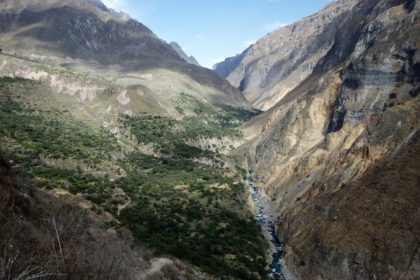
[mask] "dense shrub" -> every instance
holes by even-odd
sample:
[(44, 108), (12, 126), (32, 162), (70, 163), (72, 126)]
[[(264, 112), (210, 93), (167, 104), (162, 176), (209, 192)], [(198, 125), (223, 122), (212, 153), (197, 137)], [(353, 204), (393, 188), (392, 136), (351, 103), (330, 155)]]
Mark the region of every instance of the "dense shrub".
[[(239, 124), (257, 113), (250, 110), (215, 104), (206, 104), (186, 94), (181, 94), (180, 98), (185, 102), (179, 105), (180, 111), (199, 113), (202, 117), (186, 116), (181, 120), (144, 114), (131, 117), (124, 115), (118, 117), (120, 127), (130, 141), (135, 138), (139, 143), (150, 144), (157, 150), (156, 155), (144, 155), (134, 147), (123, 153), (124, 149), (113, 136), (93, 123), (77, 120), (68, 112), (53, 109), (45, 111), (28, 107), (8, 92), (6, 83), (12, 84), (21, 81), (5, 80), (3, 84), (5, 90), (0, 92), (0, 139), (9, 143), (8, 148), (15, 152), (12, 158), (15, 164), (25, 169), (37, 187), (47, 189), (63, 189), (92, 201), (118, 218), (121, 225), (130, 228), (139, 243), (155, 250), (159, 254), (170, 254), (189, 261), (206, 271), (223, 279), (261, 279), (265, 277), (265, 256), (267, 244), (247, 207), (244, 186), (240, 183), (241, 175), (230, 177), (224, 175), (228, 171), (217, 162), (223, 162), (222, 155), (188, 145), (188, 140), (199, 138), (228, 137), (241, 137), (238, 128)], [(112, 181), (105, 177), (90, 175), (82, 166), (100, 170), (102, 164), (110, 164), (125, 171), (124, 176), (114, 176)], [(45, 159), (71, 159), (79, 168), (46, 164)], [(66, 216), (68, 210), (57, 209), (62, 217), (54, 216), (61, 223), (78, 223)], [(203, 158), (216, 163), (207, 165), (198, 163), (197, 159)], [(87, 258), (96, 256), (87, 254), (79, 258), (89, 266)], [(46, 221), (40, 227), (48, 231), (51, 222)], [(112, 153), (119, 153), (118, 160), (111, 157)], [(94, 251), (93, 244), (83, 244)], [(98, 250), (98, 255), (110, 253)], [(69, 228), (69, 233), (80, 234)], [(65, 271), (56, 267), (52, 271)], [(127, 203), (126, 209), (120, 207)], [(70, 268), (65, 260), (65, 267)], [(66, 271), (68, 275), (74, 272)]]

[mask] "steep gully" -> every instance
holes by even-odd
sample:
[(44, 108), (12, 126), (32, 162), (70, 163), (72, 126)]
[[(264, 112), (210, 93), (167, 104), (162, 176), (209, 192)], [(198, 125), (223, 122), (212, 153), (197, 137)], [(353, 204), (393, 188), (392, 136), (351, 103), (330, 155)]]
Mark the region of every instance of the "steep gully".
[(271, 263), (268, 268), (268, 275), (275, 279), (286, 280), (283, 270), (282, 259), (283, 249), (281, 241), (277, 238), (275, 228), (275, 218), (269, 209), (270, 201), (269, 197), (265, 194), (264, 190), (260, 188), (253, 182), (252, 177), (252, 171), (248, 171), (246, 178), (246, 184), (251, 195), (255, 216), (257, 222), (261, 227), (263, 233), (266, 238), (269, 242), (272, 259)]

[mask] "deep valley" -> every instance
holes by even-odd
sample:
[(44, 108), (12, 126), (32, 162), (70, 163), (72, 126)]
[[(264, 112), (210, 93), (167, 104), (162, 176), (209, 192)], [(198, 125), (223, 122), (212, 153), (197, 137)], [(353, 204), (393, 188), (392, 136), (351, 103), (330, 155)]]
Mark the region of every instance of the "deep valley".
[(420, 51), (420, 2), (416, 0), (334, 0), (317, 13), (272, 31), (239, 54), (215, 65), (213, 71), (203, 67), (175, 42), (169, 44), (157, 37), (148, 27), (124, 14), (108, 8), (99, 0), (1, 0), (0, 6), (0, 225), (0, 280), (59, 279), (290, 279), (420, 279)]

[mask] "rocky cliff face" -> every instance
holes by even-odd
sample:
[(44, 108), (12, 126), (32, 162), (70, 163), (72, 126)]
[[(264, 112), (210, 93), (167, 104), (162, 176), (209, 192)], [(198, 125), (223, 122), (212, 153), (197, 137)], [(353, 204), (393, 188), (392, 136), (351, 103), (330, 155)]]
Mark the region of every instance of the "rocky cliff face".
[(247, 53), (250, 48), (244, 51), (244, 52), (233, 57), (226, 58), (223, 62), (218, 63), (213, 66), (213, 70), (221, 77), (225, 79), (227, 79), (232, 72), (240, 65), (242, 61), (245, 57)]
[(331, 44), (323, 57), (313, 67), (312, 73), (291, 91), (284, 95), (276, 106), (254, 120), (244, 129), (250, 143), (238, 150), (238, 157), (245, 160), (254, 171), (257, 182), (272, 196), (278, 218), (278, 234), (286, 243), (286, 262), (295, 271), (299, 272), (302, 279), (416, 279), (419, 275), (420, 260), (418, 253), (420, 218), (415, 201), (420, 201), (418, 169), (415, 158), (419, 157), (418, 142), (420, 123), (420, 78), (419, 67), (420, 25), (418, 1), (389, 0), (375, 1), (360, 1), (351, 11), (342, 15)]
[(287, 93), (298, 85), (310, 75), (317, 64), (329, 51), (332, 47), (338, 34), (338, 27), (342, 20), (360, 0), (346, 0), (344, 1), (335, 1), (319, 12), (290, 25), (278, 29), (258, 41), (242, 54), (215, 65), (215, 70), (221, 77), (226, 78), (233, 85), (240, 88), (246, 97), (252, 104), (260, 109), (267, 110), (273, 106), (284, 97)]

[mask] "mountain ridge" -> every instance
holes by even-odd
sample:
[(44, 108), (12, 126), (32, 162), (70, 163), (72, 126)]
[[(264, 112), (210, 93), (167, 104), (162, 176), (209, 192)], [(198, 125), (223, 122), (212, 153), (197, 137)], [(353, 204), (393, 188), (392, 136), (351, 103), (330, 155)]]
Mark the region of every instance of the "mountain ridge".
[(88, 67), (102, 68), (119, 68), (120, 72), (134, 72), (139, 71), (146, 72), (152, 69), (165, 69), (191, 77), (191, 85), (198, 84), (215, 88), (215, 91), (225, 95), (221, 100), (246, 105), (246, 101), (238, 91), (210, 70), (187, 63), (174, 51), (172, 47), (159, 38), (148, 28), (142, 24), (132, 19), (122, 19), (108, 10), (104, 11), (88, 0), (84, 0), (64, 2), (55, 0), (46, 1), (9, 1), (3, 0), (0, 4), (2, 11), (0, 19), (0, 44), (4, 52), (15, 54), (21, 57), (37, 57), (44, 60), (51, 59), (53, 64), (88, 64)]
[[(41, 271), (52, 271), (45, 279), (56, 279), (55, 274), (65, 274), (70, 279), (89, 278), (136, 279), (215, 279), (266, 278), (267, 244), (248, 207), (245, 189), (240, 173), (228, 153), (244, 141), (239, 126), (257, 114), (240, 92), (210, 70), (187, 63), (170, 46), (142, 24), (103, 7), (98, 1), (43, 1), (0, 1), (0, 78), (0, 154), (8, 154), (14, 169), (24, 170), (32, 184), (47, 194), (59, 197), (61, 201), (75, 202), (74, 208), (101, 214), (107, 219), (100, 221), (100, 235), (106, 234), (115, 241), (130, 239), (130, 246), (121, 248), (129, 263), (122, 258), (119, 263), (132, 273), (111, 273), (112, 264), (102, 262), (101, 256), (81, 262), (93, 264), (79, 273), (66, 272), (72, 265), (56, 265), (56, 260), (33, 258), (31, 264)], [(85, 244), (101, 245), (95, 234), (87, 236), (93, 240), (87, 244), (84, 237), (77, 233), (78, 246), (69, 246), (63, 241), (63, 254), (57, 258), (60, 264), (72, 260), (66, 256), (77, 256)], [(57, 219), (56, 239), (47, 237), (46, 247), (58, 253), (60, 238), (69, 238), (62, 231), (64, 218)], [(47, 220), (48, 230), (52, 229), (49, 216), (42, 214), (34, 217), (34, 231), (41, 231), (45, 226), (37, 222)], [(12, 241), (19, 245), (28, 239), (14, 235)], [(9, 240), (0, 239), (0, 248), (10, 248)], [(0, 249), (0, 260), (9, 259), (6, 251)], [(35, 255), (39, 256), (37, 247), (30, 247)], [(3, 274), (3, 262), (0, 262), (0, 279)], [(3, 230), (14, 231), (12, 227)]]
[(177, 52), (177, 54), (187, 62), (194, 65), (199, 66), (201, 66), (195, 58), (194, 56), (188, 56), (184, 51), (179, 44), (175, 42), (171, 42), (169, 45)]
[(244, 51), (237, 59), (236, 63), (227, 67), (229, 59), (224, 63), (219, 63), (214, 67), (220, 76), (226, 78), (234, 86), (239, 88), (250, 103), (260, 109), (267, 110), (279, 102), (284, 95), (295, 87), (311, 74), (315, 66), (327, 53), (333, 44), (335, 35), (337, 32), (336, 25), (340, 23), (342, 17), (361, 1), (357, 0), (343, 0), (333, 2), (320, 11), (296, 22), (280, 28), (268, 34)]
[[(122, 264), (135, 275), (124, 275), (117, 266), (119, 276), (131, 279), (268, 279), (267, 264), (273, 259), (276, 275), (291, 279), (416, 279), (420, 273), (419, 237), (420, 213), (416, 202), (420, 200), (419, 184), (420, 120), (420, 8), (418, 0), (343, 0), (332, 3), (319, 12), (269, 34), (237, 56), (214, 67), (220, 76), (226, 76), (237, 88), (211, 71), (188, 63), (173, 47), (159, 38), (147, 26), (105, 7), (100, 0), (0, 0), (0, 87), (0, 187), (5, 203), (0, 206), (0, 220), (6, 218), (11, 227), (33, 221), (34, 238), (29, 234), (10, 235), (11, 239), (0, 239), (0, 260), (7, 260), (11, 240), (20, 246), (28, 240), (50, 250), (51, 260), (35, 259), (32, 264), (44, 272), (54, 263), (53, 273), (63, 273), (74, 266), (63, 264), (86, 243), (98, 247), (95, 237), (100, 236), (119, 242), (129, 239), (123, 248)], [(97, 229), (81, 228), (82, 232), (66, 235), (65, 224), (73, 210), (57, 216), (58, 227), (51, 213), (44, 209), (33, 211), (28, 205), (39, 202), (27, 190), (29, 185), (40, 188), (39, 195), (53, 198), (59, 209), (63, 201), (71, 202), (71, 208), (102, 216)], [(92, 263), (87, 272), (95, 276), (104, 274), (102, 264)], [(75, 234), (80, 237), (60, 255), (60, 238), (72, 241)], [(13, 178), (13, 170), (23, 170), (28, 178)], [(40, 240), (39, 228), (48, 230), (47, 242)], [(263, 221), (269, 229), (264, 235), (256, 220)], [(132, 249), (139, 250), (141, 257), (132, 255)], [(255, 110), (245, 97), (254, 105), (266, 111)], [(259, 198), (251, 196), (260, 187)], [(8, 234), (9, 226), (0, 230)], [(11, 160), (2, 159), (5, 153)], [(3, 272), (0, 261), (0, 279)]]
[[(284, 95), (278, 103), (246, 124), (243, 129), (247, 142), (235, 151), (239, 161), (244, 167), (252, 170), (256, 184), (264, 188), (273, 201), (273, 214), (278, 216), (277, 234), (280, 239), (285, 241), (285, 260), (288, 267), (299, 274), (302, 279), (369, 279), (373, 277), (399, 279), (406, 277), (414, 280), (418, 275), (419, 260), (415, 247), (417, 230), (411, 231), (390, 208), (386, 201), (393, 201), (394, 194), (398, 191), (399, 203), (395, 210), (399, 213), (406, 212), (412, 228), (418, 228), (420, 224), (419, 214), (413, 210), (413, 200), (419, 199), (417, 176), (412, 169), (406, 170), (405, 159), (412, 164), (418, 153), (419, 106), (420, 78), (418, 71), (420, 38), (417, 30), (420, 24), (418, 1), (378, 1), (363, 1), (342, 18), (334, 44), (314, 68), (313, 72), (298, 85)], [(389, 216), (389, 220), (379, 218), (379, 214)], [(406, 174), (399, 179), (395, 177), (397, 173)], [(389, 246), (393, 246), (393, 252), (388, 250)], [(390, 178), (386, 183), (382, 177)], [(401, 185), (397, 180), (407, 182)]]

